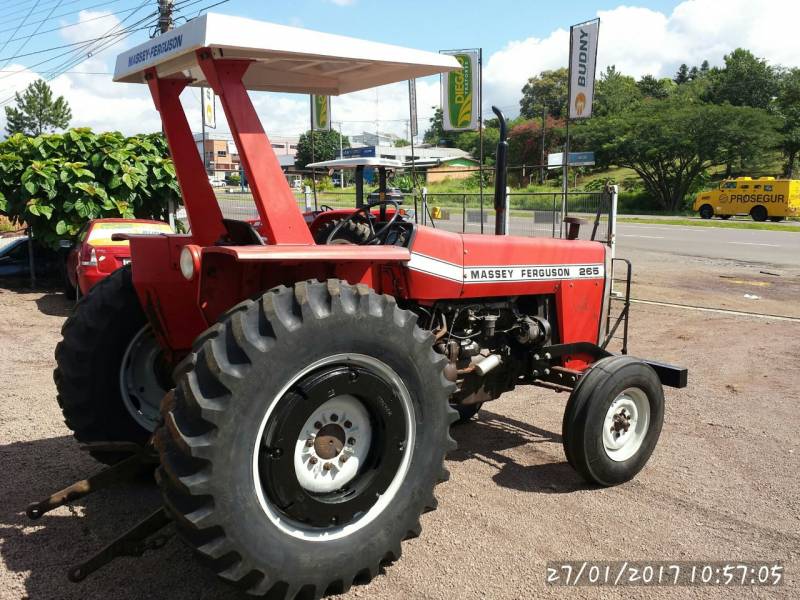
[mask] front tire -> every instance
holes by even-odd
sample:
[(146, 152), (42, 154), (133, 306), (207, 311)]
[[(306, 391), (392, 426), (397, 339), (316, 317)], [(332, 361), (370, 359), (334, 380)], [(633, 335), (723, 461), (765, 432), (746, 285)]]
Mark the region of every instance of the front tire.
[(762, 222), (766, 221), (768, 217), (768, 213), (767, 209), (763, 206), (758, 206), (752, 207), (750, 214), (753, 220), (757, 222)]
[(347, 591), (355, 580), (366, 582), (376, 575), (382, 563), (400, 558), (400, 541), (420, 534), (419, 515), (436, 507), (433, 487), (448, 476), (442, 465), (445, 452), (456, 445), (449, 436), (449, 426), (456, 416), (447, 403), (452, 386), (442, 374), (446, 359), (432, 350), (432, 335), (416, 327), (416, 314), (398, 308), (393, 298), (332, 279), (326, 283), (310, 281), (271, 290), (258, 299), (240, 303), (197, 340), (193, 351), (176, 370), (177, 385), (171, 406), (164, 406), (164, 424), (155, 435), (162, 463), (157, 474), (167, 508), (185, 539), (220, 577), (258, 596), (317, 598), (326, 593)]
[(562, 423), (562, 435), (565, 453), (569, 463), (587, 481), (604, 486), (613, 486), (632, 479), (645, 465), (655, 448), (662, 428), (664, 412), (664, 399), (662, 386), (654, 370), (644, 362), (628, 356), (612, 356), (600, 360), (593, 364), (580, 380), (569, 398)]
[[(121, 441), (143, 444), (148, 440), (159, 417), (160, 400), (172, 385), (167, 366), (160, 363), (160, 349), (148, 325), (133, 286), (130, 267), (123, 267), (100, 281), (86, 296), (82, 297), (61, 329), (63, 338), (54, 350), (57, 366), (54, 373), (58, 401), (67, 424), (79, 442)], [(101, 462), (112, 463), (123, 457), (118, 453), (91, 453)]]

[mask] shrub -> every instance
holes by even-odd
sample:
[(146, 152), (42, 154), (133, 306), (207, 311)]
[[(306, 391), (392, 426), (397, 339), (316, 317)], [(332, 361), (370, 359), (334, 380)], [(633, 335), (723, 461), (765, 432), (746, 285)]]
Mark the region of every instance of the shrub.
[(89, 219), (109, 217), (167, 219), (171, 199), (177, 206), (181, 201), (173, 163), (168, 157), (166, 142), (161, 134), (154, 134), (125, 137), (118, 132), (94, 133), (88, 128), (70, 130), (62, 134), (52, 134), (30, 137), (16, 133), (0, 144), (0, 212), (16, 224), (24, 223), (31, 226), (35, 237), (46, 246), (57, 247), (60, 239), (73, 239)]

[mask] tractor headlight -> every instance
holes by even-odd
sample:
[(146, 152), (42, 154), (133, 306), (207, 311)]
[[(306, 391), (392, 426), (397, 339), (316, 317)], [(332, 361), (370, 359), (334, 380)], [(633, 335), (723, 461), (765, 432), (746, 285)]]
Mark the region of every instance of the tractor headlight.
[(190, 281), (193, 279), (199, 264), (199, 253), (196, 247), (192, 246), (184, 246), (180, 253), (179, 264), (181, 272), (185, 279)]

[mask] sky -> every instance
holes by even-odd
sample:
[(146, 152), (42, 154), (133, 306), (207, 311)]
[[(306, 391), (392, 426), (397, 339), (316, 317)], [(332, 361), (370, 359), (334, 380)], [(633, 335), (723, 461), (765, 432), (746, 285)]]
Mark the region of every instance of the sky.
[[(671, 77), (681, 63), (722, 65), (725, 53), (743, 46), (771, 63), (791, 67), (800, 66), (800, 38), (795, 31), (800, 19), (800, 0), (634, 0), (629, 3), (577, 0), (561, 2), (494, 0), (490, 3), (465, 0), (230, 0), (208, 10), (426, 50), (483, 48), (484, 115), (490, 115), (490, 105), (500, 106), (509, 117), (518, 114), (521, 89), (528, 78), (544, 70), (567, 66), (569, 25), (597, 17), (601, 20), (598, 51), (598, 74), (610, 65), (636, 78), (646, 74)], [(66, 97), (73, 111), (72, 126), (88, 126), (98, 131), (115, 129), (127, 134), (160, 130), (160, 121), (144, 85), (112, 83), (111, 73), (117, 53), (147, 40), (153, 28), (157, 0), (21, 0), (0, 9), (0, 107), (13, 105), (13, 94), (41, 76), (49, 80), (55, 93)], [(332, 121), (348, 135), (377, 130), (406, 136), (408, 121), (407, 87), (403, 82), (332, 99)], [(278, 136), (296, 135), (308, 128), (308, 96), (257, 92), (253, 99), (268, 135)], [(434, 77), (418, 80), (417, 89), (421, 134), (439, 101), (439, 80)], [(176, 0), (178, 25), (221, 0)], [(142, 21), (130, 35), (111, 38), (89, 55), (80, 54), (81, 44)], [(191, 123), (200, 129), (199, 91), (188, 88), (181, 97)], [(218, 132), (228, 128), (218, 109)], [(0, 111), (0, 129), (5, 130), (5, 111)]]

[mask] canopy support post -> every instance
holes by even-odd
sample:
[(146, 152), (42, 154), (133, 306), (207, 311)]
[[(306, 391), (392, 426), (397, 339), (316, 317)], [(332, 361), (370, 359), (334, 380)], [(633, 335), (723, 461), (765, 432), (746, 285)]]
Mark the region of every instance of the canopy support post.
[(248, 179), (265, 233), (271, 244), (315, 244), (295, 199), (247, 92), (242, 80), (252, 61), (214, 58), (210, 49), (202, 48), (196, 51), (198, 62), (210, 86), (219, 97)]
[(155, 68), (149, 68), (145, 75), (154, 103), (161, 116), (164, 132), (167, 138), (190, 224), (194, 242), (201, 245), (212, 245), (224, 234), (223, 217), (213, 190), (205, 174), (203, 162), (198, 152), (184, 111), (179, 98), (180, 94), (189, 82), (188, 78), (160, 79)]

